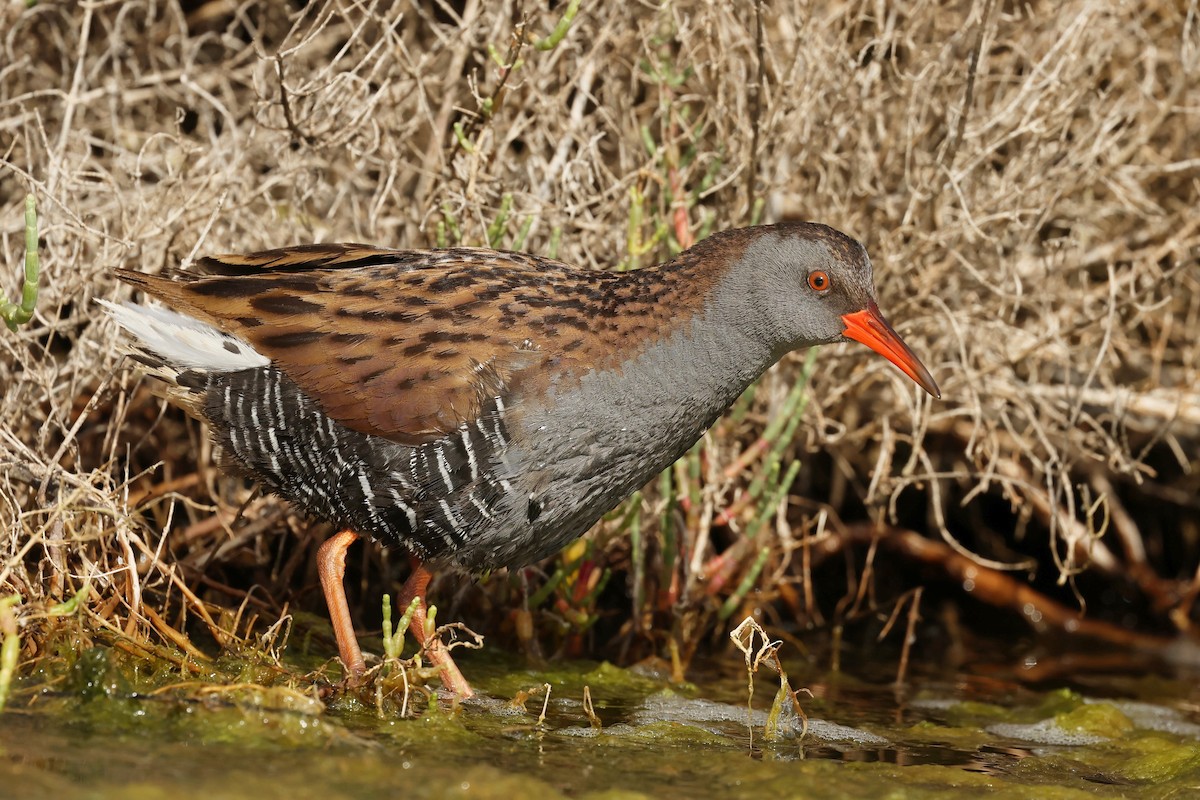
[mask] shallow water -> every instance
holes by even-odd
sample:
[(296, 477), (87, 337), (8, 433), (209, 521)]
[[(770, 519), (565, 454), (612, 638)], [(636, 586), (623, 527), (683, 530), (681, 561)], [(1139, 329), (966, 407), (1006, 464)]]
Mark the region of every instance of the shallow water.
[[(453, 710), (445, 702), (408, 719), (377, 711), (369, 702), (343, 698), (325, 704), (303, 691), (247, 685), (197, 691), (182, 683), (125, 673), (110, 652), (97, 650), (84, 656), (68, 673), (29, 687), (0, 720), (0, 797), (190, 798), (558, 797), (885, 797), (898, 798), (960, 797), (969, 791), (991, 797), (1184, 797), (1200, 791), (1200, 693), (1193, 678), (1091, 677), (1084, 688), (1030, 688), (999, 669), (913, 677), (909, 690), (791, 665), (792, 682), (814, 692), (801, 700), (810, 721), (802, 737), (799, 718), (785, 712), (774, 741), (765, 741), (764, 726), (779, 680), (770, 673), (756, 677), (752, 711), (746, 707), (746, 676), (727, 664), (712, 665), (695, 683), (671, 688), (656, 674), (579, 662), (542, 673), (496, 657), (463, 662), (484, 697)], [(519, 691), (550, 683), (545, 721), (538, 723), (544, 697), (534, 695), (521, 710), (510, 701)], [(589, 687), (600, 727), (590, 724), (583, 705), (583, 687)]]

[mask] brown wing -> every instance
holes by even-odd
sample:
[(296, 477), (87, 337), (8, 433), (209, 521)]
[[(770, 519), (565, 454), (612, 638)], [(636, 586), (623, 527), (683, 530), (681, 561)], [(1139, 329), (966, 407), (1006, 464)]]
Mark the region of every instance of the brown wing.
[[(517, 254), (463, 248), (437, 251), (392, 251), (360, 245), (314, 245), (246, 255), (203, 259), (200, 266), (209, 274), (177, 273), (168, 278), (121, 270), (120, 277), (170, 305), (244, 339), (281, 368), (333, 418), (355, 430), (412, 445), (436, 439), (477, 416), (483, 396), (515, 383), (521, 372), (549, 360), (540, 343), (550, 316), (561, 322), (550, 301), (554, 287), (588, 280), (560, 263)], [(587, 321), (575, 316), (575, 327), (586, 330)]]

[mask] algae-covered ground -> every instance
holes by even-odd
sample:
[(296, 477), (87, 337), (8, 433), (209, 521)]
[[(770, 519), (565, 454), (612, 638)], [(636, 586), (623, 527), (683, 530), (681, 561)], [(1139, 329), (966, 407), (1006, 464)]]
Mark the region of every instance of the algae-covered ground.
[(977, 664), (970, 675), (921, 667), (918, 689), (817, 671), (806, 663), (783, 663), (800, 692), (805, 721), (788, 704), (774, 720), (769, 711), (780, 680), (770, 673), (756, 676), (754, 701), (748, 707), (746, 677), (737, 663), (706, 665), (698, 682), (672, 686), (652, 668), (620, 669), (606, 663), (578, 662), (551, 670), (530, 669), (516, 659), (466, 659), (482, 697), (459, 705), (417, 694), (415, 714), (407, 719), (377, 706), (372, 695), (319, 697), (316, 692), (235, 680), (261, 667), (226, 658), (209, 678), (221, 671), (229, 682), (204, 689), (164, 668), (160, 674), (136, 674), (139, 664), (99, 647), (23, 681), (20, 703), (0, 725), (0, 797), (115, 798), (372, 798), (377, 797), (586, 798), (950, 798), (971, 793), (993, 798), (1186, 797), (1200, 790), (1200, 724), (1194, 712), (1200, 693), (1194, 679), (1097, 677), (1084, 689), (1027, 687), (1000, 664)]

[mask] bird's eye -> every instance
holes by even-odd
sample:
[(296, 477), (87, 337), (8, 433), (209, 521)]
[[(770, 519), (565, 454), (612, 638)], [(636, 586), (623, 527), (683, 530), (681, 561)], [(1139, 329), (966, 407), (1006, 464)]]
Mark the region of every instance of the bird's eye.
[(826, 272), (821, 270), (817, 270), (810, 273), (808, 277), (808, 283), (811, 289), (818, 292), (824, 292), (830, 288), (830, 280)]

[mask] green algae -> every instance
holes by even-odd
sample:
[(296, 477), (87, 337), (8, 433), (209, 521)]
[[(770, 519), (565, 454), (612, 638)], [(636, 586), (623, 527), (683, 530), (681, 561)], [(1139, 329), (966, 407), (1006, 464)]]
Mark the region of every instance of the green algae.
[(653, 743), (665, 746), (682, 746), (729, 747), (735, 744), (732, 739), (699, 726), (676, 721), (669, 720), (643, 724), (635, 726), (623, 726), (619, 729), (601, 733), (597, 738), (597, 743), (623, 746), (629, 743)]
[(1116, 764), (1115, 770), (1131, 781), (1146, 783), (1161, 784), (1189, 777), (1200, 780), (1200, 746), (1195, 742), (1180, 742), (1157, 735), (1147, 735), (1135, 739), (1127, 749), (1135, 751)]
[(1054, 717), (1074, 711), (1084, 702), (1084, 697), (1070, 688), (1063, 688), (1046, 693), (1042, 698), (1041, 701), (1029, 709), (1029, 714), (1038, 719), (1046, 717)]
[(1105, 703), (1082, 704), (1070, 710), (1055, 715), (1054, 718), (1059, 727), (1066, 731), (1088, 733), (1109, 738), (1122, 736), (1134, 730), (1134, 724), (1127, 716), (1113, 706)]
[(1012, 719), (1013, 710), (997, 704), (969, 700), (954, 704), (947, 712), (949, 719), (960, 722), (967, 721), (993, 720), (998, 721), (1003, 720), (1007, 721)]
[(902, 730), (901, 740), (917, 744), (933, 744), (965, 751), (973, 751), (995, 742), (996, 737), (977, 727), (939, 724), (929, 720), (922, 720)]
[[(1161, 681), (1149, 682), (1148, 702), (1133, 683), (1124, 684), (1125, 695), (1138, 702), (1093, 699), (1070, 689), (1038, 693), (1011, 683), (963, 694), (960, 685), (925, 682), (919, 699), (910, 702), (889, 686), (796, 672), (796, 684), (816, 687), (817, 697), (801, 699), (814, 724), (808, 733), (766, 742), (763, 734), (774, 676), (760, 678), (754, 709), (745, 707), (745, 676), (731, 669), (690, 686), (672, 687), (655, 674), (593, 662), (568, 662), (542, 671), (514, 657), (471, 655), (469, 670), (484, 699), (455, 705), (413, 685), (408, 716), (400, 717), (398, 702), (378, 705), (371, 691), (330, 693), (307, 655), (282, 664), (255, 656), (223, 656), (203, 665), (140, 658), (97, 645), (66, 656), (46, 659), (17, 682), (13, 707), (0, 721), (0, 797), (107, 798), (317, 796), (330, 800), (345, 797), (534, 797), (633, 798), (666, 796), (738, 798), (789, 797), (951, 798), (971, 793), (990, 798), (1128, 796), (1185, 797), (1200, 780), (1200, 727), (1161, 701), (1171, 697)], [(1023, 741), (1020, 732), (1039, 727), (1106, 737), (1099, 743), (1070, 746)], [(585, 687), (600, 717), (600, 729), (591, 725), (582, 705)], [(1174, 699), (1194, 697), (1195, 689), (1179, 681)], [(513, 699), (527, 689), (537, 689), (523, 704)], [(998, 735), (990, 729), (1005, 725), (1017, 734)]]

